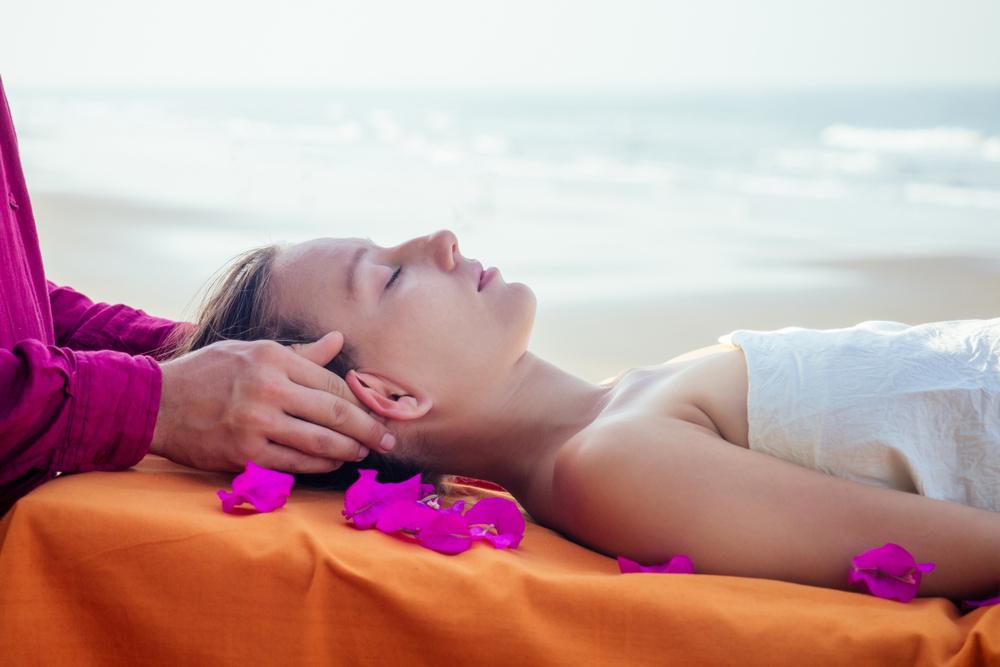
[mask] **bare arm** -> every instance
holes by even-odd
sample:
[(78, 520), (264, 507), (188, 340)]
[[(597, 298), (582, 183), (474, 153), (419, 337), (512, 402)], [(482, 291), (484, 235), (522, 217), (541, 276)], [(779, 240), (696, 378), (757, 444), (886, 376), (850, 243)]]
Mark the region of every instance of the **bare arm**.
[(698, 573), (767, 578), (847, 590), (847, 578), (852, 556), (893, 541), (910, 551), (918, 562), (936, 562), (936, 570), (924, 575), (919, 594), (957, 599), (994, 596), (1000, 583), (1000, 514), (941, 500), (842, 479), (730, 444), (702, 426), (671, 419), (656, 425), (621, 423), (610, 433), (567, 452), (557, 467), (555, 490), (564, 514), (560, 528), (585, 544), (610, 555), (623, 555), (645, 563), (660, 563), (677, 554), (690, 555)]

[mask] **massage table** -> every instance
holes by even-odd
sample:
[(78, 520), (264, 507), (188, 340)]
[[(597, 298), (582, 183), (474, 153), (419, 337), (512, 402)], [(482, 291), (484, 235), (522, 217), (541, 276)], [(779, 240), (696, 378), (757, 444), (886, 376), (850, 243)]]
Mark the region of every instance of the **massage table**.
[[(296, 486), (284, 507), (269, 513), (223, 513), (216, 489), (229, 489), (234, 474), (197, 471), (151, 454), (129, 471), (62, 475), (23, 497), (0, 521), (0, 666), (29, 665), (516, 665), (955, 665), (1000, 664), (1000, 606), (980, 608), (964, 615), (946, 598), (918, 598), (906, 604), (862, 594), (761, 579), (695, 574), (620, 574), (615, 560), (580, 546), (530, 521), (519, 549), (498, 550), (481, 541), (464, 553), (448, 556), (419, 547), (406, 537), (353, 528), (341, 515), (344, 494)], [(459, 484), (452, 495), (469, 501), (503, 492)]]

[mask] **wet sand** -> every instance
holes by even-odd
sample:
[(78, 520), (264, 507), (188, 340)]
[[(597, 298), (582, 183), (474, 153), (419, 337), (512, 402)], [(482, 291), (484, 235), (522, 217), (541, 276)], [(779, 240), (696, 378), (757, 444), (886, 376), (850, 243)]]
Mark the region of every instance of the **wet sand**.
[[(912, 324), (951, 319), (1000, 317), (1000, 260), (946, 255), (918, 257), (828, 261), (822, 264), (854, 278), (852, 286), (818, 289), (798, 289), (671, 295), (641, 301), (560, 306), (540, 302), (529, 350), (565, 369), (595, 383), (630, 367), (660, 363), (695, 348), (716, 344), (718, 337), (736, 328), (773, 329), (789, 326), (828, 328), (849, 326), (868, 319), (894, 320)], [(229, 257), (260, 241), (259, 232), (242, 232), (244, 221), (233, 216), (157, 208), (132, 203), (48, 193), (33, 193), (32, 198), (47, 274), (54, 281), (79, 289), (95, 300), (127, 304), (167, 318), (193, 318), (200, 290)], [(231, 253), (219, 256), (198, 246), (199, 233), (232, 238)], [(177, 242), (151, 241), (150, 228), (175, 230)]]

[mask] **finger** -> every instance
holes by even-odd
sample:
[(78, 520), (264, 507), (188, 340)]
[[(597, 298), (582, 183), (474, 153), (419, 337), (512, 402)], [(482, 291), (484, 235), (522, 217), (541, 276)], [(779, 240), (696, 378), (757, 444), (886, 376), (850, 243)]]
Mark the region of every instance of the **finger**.
[(343, 379), (336, 374), (300, 355), (296, 354), (291, 358), (290, 365), (287, 369), (289, 379), (295, 384), (324, 392), (339, 397), (364, 410), (364, 406)]
[(336, 331), (328, 333), (316, 341), (311, 343), (299, 344), (293, 344), (289, 346), (295, 353), (313, 363), (321, 366), (325, 366), (341, 351), (344, 341), (342, 333)]
[(264, 450), (260, 452), (255, 463), (266, 468), (292, 473), (320, 473), (331, 472), (343, 466), (343, 461), (333, 460), (311, 456), (296, 449), (285, 446), (270, 439)]
[(369, 449), (354, 439), (337, 431), (286, 414), (269, 433), (269, 438), (288, 447), (296, 449), (306, 455), (341, 461), (360, 461), (369, 453)]
[[(288, 403), (281, 407), (288, 414), (327, 430), (331, 430), (356, 441), (359, 445), (384, 453), (391, 451), (395, 445), (395, 441), (383, 442), (384, 435), (391, 435), (386, 427), (365, 410), (330, 393), (293, 384)], [(339, 377), (334, 376), (339, 382), (344, 383)]]

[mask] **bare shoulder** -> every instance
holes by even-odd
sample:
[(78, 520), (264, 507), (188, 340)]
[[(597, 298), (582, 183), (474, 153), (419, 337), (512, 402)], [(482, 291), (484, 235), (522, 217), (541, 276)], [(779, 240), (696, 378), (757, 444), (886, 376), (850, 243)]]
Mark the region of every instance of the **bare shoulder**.
[(715, 354), (726, 351), (737, 351), (740, 349), (736, 346), (731, 344), (715, 344), (690, 351), (672, 358), (666, 362), (667, 364), (681, 361), (685, 361)]
[(672, 417), (608, 420), (599, 426), (580, 433), (560, 451), (554, 466), (553, 495), (560, 500), (559, 528), (591, 548), (606, 553), (622, 554), (629, 546), (642, 548), (637, 542), (648, 538), (635, 524), (634, 517), (624, 516), (630, 513), (629, 506), (638, 507), (647, 504), (663, 504), (662, 492), (677, 466), (675, 459), (682, 453), (687, 434), (694, 431), (708, 442), (718, 440), (718, 447), (734, 448), (707, 428)]
[(715, 344), (686, 352), (680, 355), (673, 357), (665, 362), (653, 366), (633, 367), (624, 370), (615, 375), (602, 380), (599, 384), (605, 385), (610, 384), (616, 384), (624, 378), (635, 372), (652, 369), (660, 369), (670, 366), (688, 366), (687, 362), (714, 356), (727, 352), (742, 355), (742, 350), (737, 346), (730, 344)]
[(633, 464), (639, 467), (666, 466), (696, 435), (699, 446), (718, 446), (726, 449), (734, 447), (716, 432), (702, 425), (667, 413), (638, 415), (631, 412), (624, 412), (604, 419), (579, 433), (563, 447), (556, 461), (556, 468), (567, 472), (567, 481), (586, 483), (625, 474), (631, 475)]

